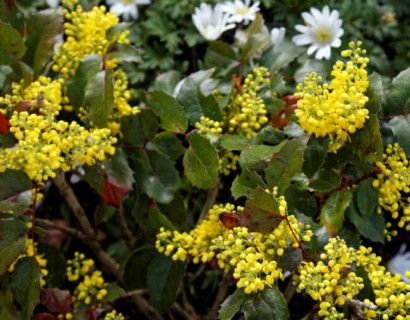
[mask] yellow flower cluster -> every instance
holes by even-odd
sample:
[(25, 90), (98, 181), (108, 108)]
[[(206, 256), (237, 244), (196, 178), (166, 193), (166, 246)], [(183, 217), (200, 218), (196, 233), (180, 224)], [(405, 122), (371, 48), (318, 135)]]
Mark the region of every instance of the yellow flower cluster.
[(75, 318), (74, 317), (72, 313), (69, 312), (64, 314), (60, 314), (56, 317), (59, 319), (71, 320)]
[[(108, 128), (87, 130), (74, 121), (70, 123), (63, 121), (57, 121), (56, 117), (59, 113), (63, 99), (61, 93), (61, 80), (55, 81), (41, 76), (38, 80), (24, 89), (19, 85), (14, 85), (13, 95), (1, 98), (0, 103), (6, 104), (6, 108), (2, 110), (3, 113), (12, 112), (10, 120), (10, 130), (18, 141), (14, 148), (0, 148), (0, 173), (7, 169), (22, 170), (33, 180), (39, 183), (55, 176), (54, 170), (60, 169), (66, 171), (75, 168), (77, 161), (91, 166), (98, 160), (104, 160), (107, 154), (115, 154), (115, 149), (112, 145), (118, 140), (111, 136)], [(12, 110), (12, 107), (27, 100), (32, 112)]]
[(111, 312), (106, 314), (104, 318), (104, 320), (125, 320), (125, 319), (121, 312), (117, 314), (116, 310), (114, 310)]
[(299, 118), (299, 122), (302, 128), (309, 134), (315, 134), (316, 137), (323, 137), (328, 136), (331, 140), (329, 147), (329, 152), (335, 152), (345, 144), (350, 139), (349, 134), (352, 134), (363, 127), (365, 122), (368, 117), (369, 111), (364, 107), (369, 98), (364, 94), (369, 85), (365, 68), (370, 59), (361, 56), (367, 52), (360, 48), (361, 42), (359, 41), (356, 46), (354, 42), (349, 43), (351, 50), (346, 50), (342, 52), (342, 57), (350, 57), (350, 60), (346, 64), (341, 61), (336, 62), (331, 73), (333, 77), (330, 84), (324, 83), (323, 85), (317, 84), (323, 80), (315, 73), (307, 74), (303, 84), (299, 84), (297, 88), (300, 92), (295, 94), (295, 97), (303, 98), (298, 101), (295, 115)]
[(338, 310), (348, 300), (352, 300), (364, 286), (362, 278), (356, 274), (356, 268), (361, 267), (367, 272), (375, 297), (373, 302), (368, 299), (363, 300), (366, 305), (362, 311), (367, 320), (377, 318), (385, 320), (392, 319), (410, 319), (410, 284), (400, 281), (400, 275), (392, 276), (390, 272), (386, 272), (384, 267), (379, 265), (381, 258), (372, 253), (372, 249), (362, 246), (358, 249), (347, 247), (344, 240), (337, 237), (329, 239), (329, 243), (324, 248), (326, 252), (320, 255), (320, 260), (316, 263), (304, 261), (298, 269), (298, 275), (293, 276), (293, 284), (297, 286), (297, 292), (305, 291), (315, 300), (321, 301), (319, 315), (325, 319), (345, 319), (344, 314)]
[[(215, 257), (218, 259), (218, 266), (226, 272), (233, 268), (233, 275), (238, 281), (237, 286), (244, 289), (247, 294), (264, 290), (265, 287), (271, 287), (276, 279), (283, 278), (283, 270), (278, 265), (274, 258), (283, 255), (286, 249), (299, 248), (299, 236), (305, 241), (310, 241), (313, 234), (309, 227), (298, 222), (294, 216), (290, 216), (282, 220), (278, 227), (268, 234), (264, 234), (257, 232), (251, 232), (245, 227), (235, 227), (228, 230), (219, 219), (218, 214), (227, 215), (242, 211), (242, 207), (235, 208), (231, 203), (225, 206), (215, 206), (211, 209), (207, 218), (188, 234), (175, 231), (161, 229), (157, 237), (156, 248), (166, 255), (171, 255), (174, 260), (185, 260), (188, 254), (192, 256), (194, 263), (208, 262)], [(286, 202), (282, 196), (279, 200), (282, 213), (286, 213)]]
[(383, 209), (389, 211), (394, 219), (399, 219), (399, 210), (403, 210), (398, 223), (399, 228), (405, 228), (408, 232), (410, 229), (410, 169), (409, 162), (403, 149), (396, 143), (393, 145), (388, 145), (383, 156), (383, 161), (376, 162), (376, 166), (380, 169), (380, 173), (376, 175), (378, 179), (373, 181), (373, 187), (377, 188), (379, 192), (378, 205), (377, 213), (381, 213)]
[[(91, 54), (97, 54), (102, 55), (106, 54), (108, 49), (112, 43), (116, 42), (130, 44), (127, 38), (129, 31), (125, 31), (112, 35), (111, 39), (107, 39), (108, 30), (117, 24), (119, 20), (113, 12), (106, 12), (105, 6), (93, 7), (92, 11), (84, 12), (82, 6), (78, 4), (74, 9), (74, 4), (78, 1), (62, 1), (68, 6), (64, 11), (65, 17), (69, 22), (64, 23), (65, 33), (67, 37), (66, 41), (58, 46), (58, 52), (54, 55), (53, 59), (55, 63), (52, 68), (56, 72), (60, 71), (66, 79), (70, 75), (75, 75), (80, 60)], [(106, 62), (107, 68), (116, 68), (119, 59), (113, 59)]]
[[(36, 249), (37, 243), (36, 244), (35, 242), (33, 246), (33, 241), (31, 238), (27, 238), (26, 242), (25, 243), (25, 248), (23, 253), (19, 255), (17, 259), (12, 263), (8, 269), (9, 273), (14, 271), (15, 264), (22, 258), (27, 257), (31, 257), (35, 256), (36, 259), (39, 266), (40, 266), (43, 277), (48, 275), (48, 271), (46, 268), (47, 264), (47, 260), (43, 258), (43, 254), (38, 254)], [(41, 278), (41, 285), (44, 286), (46, 282), (44, 278)]]
[(90, 270), (90, 268), (94, 265), (94, 261), (91, 259), (85, 259), (85, 255), (83, 253), (75, 252), (74, 255), (74, 259), (70, 260), (66, 260), (68, 265), (66, 270), (66, 274), (69, 281), (78, 281), (80, 277), (82, 277), (87, 274)]
[(235, 171), (237, 170), (237, 164), (239, 157), (239, 155), (235, 154), (231, 151), (227, 149), (219, 160), (219, 171), (220, 173), (225, 175), (229, 175), (232, 170)]
[(82, 278), (82, 281), (77, 286), (74, 291), (73, 302), (74, 307), (78, 307), (82, 303), (89, 306), (102, 300), (108, 293), (106, 288), (107, 284), (102, 277), (102, 272), (98, 270), (94, 270), (90, 277), (89, 272), (94, 263), (93, 259), (85, 259), (85, 255), (75, 252), (74, 259), (67, 261), (68, 265), (66, 273), (69, 281), (77, 281)]

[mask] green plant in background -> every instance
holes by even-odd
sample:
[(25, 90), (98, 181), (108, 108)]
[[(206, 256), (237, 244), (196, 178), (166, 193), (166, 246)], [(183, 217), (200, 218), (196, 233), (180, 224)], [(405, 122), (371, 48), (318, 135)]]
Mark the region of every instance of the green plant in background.
[[(0, 2), (0, 211), (0, 319), (159, 319), (295, 319), (318, 316), (325, 319), (410, 319), (410, 286), (406, 279), (383, 266), (386, 253), (381, 250), (391, 241), (405, 238), (409, 228), (410, 130), (408, 109), (410, 69), (385, 72), (379, 62), (394, 67), (405, 61), (406, 44), (394, 50), (382, 43), (399, 39), (400, 24), (395, 24), (393, 12), (407, 7), (368, 1), (365, 15), (350, 16), (349, 1), (338, 4), (296, 1), (252, 3), (248, 1), (219, 2), (159, 1), (139, 7), (138, 20), (133, 24), (121, 21), (109, 10), (115, 1), (94, 3), (65, 0), (62, 7), (40, 10), (45, 2)], [(298, 28), (304, 35), (297, 36), (294, 26), (303, 22), (300, 13), (310, 11), (318, 25)], [(311, 29), (311, 39), (295, 42), (317, 46), (309, 49), (295, 44), (288, 39), (303, 39)], [(344, 21), (326, 25), (333, 14)]]

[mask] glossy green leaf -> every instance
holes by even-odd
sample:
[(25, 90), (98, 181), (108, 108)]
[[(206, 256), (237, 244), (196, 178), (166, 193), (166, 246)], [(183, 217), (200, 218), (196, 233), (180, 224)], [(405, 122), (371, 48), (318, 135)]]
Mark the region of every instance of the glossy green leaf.
[(284, 133), (288, 136), (292, 138), (296, 138), (301, 137), (306, 135), (305, 131), (302, 128), (298, 123), (294, 122), (291, 121), (284, 129)]
[(264, 142), (275, 145), (280, 143), (285, 139), (285, 135), (283, 131), (282, 130), (278, 130), (274, 128), (271, 126), (265, 126), (257, 135), (261, 135)]
[(226, 149), (233, 150), (243, 150), (248, 149), (254, 147), (254, 145), (252, 142), (252, 140), (243, 136), (237, 135), (230, 135), (226, 134), (224, 135), (223, 135), (220, 141), (222, 147)]
[(359, 210), (361, 214), (365, 219), (372, 215), (375, 211), (378, 201), (379, 191), (372, 186), (373, 178), (369, 178), (361, 181), (357, 190), (357, 202)]
[(37, 77), (41, 70), (54, 54), (54, 46), (57, 41), (62, 36), (63, 30), (63, 11), (61, 7), (43, 10), (31, 15), (27, 23), (27, 35), (25, 39), (25, 43), (27, 47), (26, 53), (23, 59), (25, 62), (33, 67), (34, 76)]
[(232, 184), (231, 189), (232, 196), (236, 199), (242, 196), (244, 196), (249, 199), (254, 197), (254, 189), (258, 186), (266, 190), (266, 186), (261, 176), (254, 172), (248, 169), (244, 169), (240, 175), (236, 177)]
[(17, 59), (22, 58), (26, 50), (26, 48), (23, 41), (23, 37), (21, 35), (18, 31), (8, 24), (0, 20), (0, 49), (6, 51), (10, 54)]
[(219, 167), (217, 152), (216, 150), (208, 140), (197, 133), (194, 133), (189, 136), (190, 146), (183, 158), (184, 170), (185, 174), (190, 182), (195, 186), (199, 188), (208, 189), (215, 187), (218, 180), (218, 165)]
[(65, 279), (66, 267), (66, 262), (62, 251), (58, 249), (54, 246), (48, 244), (44, 242), (38, 242), (38, 253), (45, 255), (43, 256), (47, 261), (47, 265), (46, 269), (48, 270), (48, 274), (46, 278), (46, 286), (49, 288), (57, 288), (62, 287)]
[(153, 86), (153, 90), (163, 91), (168, 94), (172, 95), (174, 90), (181, 78), (181, 73), (175, 70), (172, 70), (159, 74), (155, 80), (156, 80)]
[(259, 293), (254, 295), (250, 295), (248, 299), (243, 303), (243, 310), (245, 314), (245, 320), (283, 320), (288, 318), (289, 314), (288, 305), (285, 299), (282, 294), (276, 286), (272, 286)]
[(315, 72), (317, 75), (322, 77), (322, 79), (326, 79), (331, 70), (330, 68), (330, 64), (326, 61), (313, 59), (309, 59), (305, 61), (305, 62), (302, 66), (297, 69), (294, 76), (297, 83), (303, 83), (306, 76), (306, 74), (311, 74), (309, 73)]
[(161, 125), (165, 130), (178, 133), (185, 133), (187, 129), (188, 125), (188, 121), (187, 117), (183, 108), (176, 99), (162, 91), (153, 91), (147, 98), (147, 103), (160, 118)]
[(277, 263), (277, 266), (282, 269), (287, 270), (292, 272), (298, 268), (301, 263), (303, 258), (302, 254), (302, 250), (299, 248), (286, 248), (281, 256), (275, 255), (274, 259)]
[(373, 73), (368, 77), (369, 85), (365, 94), (369, 99), (369, 101), (365, 104), (365, 108), (369, 110), (370, 114), (377, 114), (380, 109), (382, 101), (383, 101), (383, 89), (382, 80), (380, 75), (376, 73)]
[(310, 183), (309, 184), (309, 188), (319, 192), (324, 192), (331, 191), (338, 187), (340, 187), (341, 183), (341, 179), (340, 175), (339, 175), (332, 170), (321, 169), (314, 175)]
[(397, 116), (390, 120), (389, 125), (393, 131), (393, 132), (397, 139), (399, 146), (404, 149), (404, 150), (406, 154), (407, 158), (410, 158), (410, 138), (409, 140), (410, 134), (410, 114), (409, 114), (405, 116)]
[(279, 225), (283, 218), (280, 214), (278, 204), (272, 194), (270, 194), (259, 188), (254, 188), (254, 198), (247, 200), (245, 204), (245, 208), (241, 214), (242, 216), (242, 222), (243, 226), (247, 227), (250, 231), (255, 232), (260, 232), (266, 234), (271, 232)]
[(271, 47), (270, 49), (265, 52), (261, 59), (262, 65), (266, 67), (273, 73), (284, 67), (291, 62), (302, 53), (305, 49), (301, 47), (296, 46), (295, 44), (290, 41), (286, 40), (276, 46)]
[(168, 309), (175, 300), (177, 290), (184, 275), (185, 271), (186, 263), (179, 261), (173, 261), (170, 257), (161, 254), (154, 258), (148, 270), (147, 277), (147, 283), (151, 303), (153, 307), (159, 311), (164, 311)]
[(149, 150), (154, 150), (167, 156), (172, 160), (175, 161), (180, 158), (185, 151), (186, 150), (182, 143), (178, 138), (176, 134), (169, 132), (161, 132), (151, 141), (147, 143), (146, 148)]
[(14, 197), (22, 192), (32, 189), (33, 185), (31, 181), (25, 173), (21, 171), (11, 170), (7, 170), (0, 174), (0, 200), (8, 199)]
[(12, 212), (15, 216), (19, 216), (25, 213), (25, 212), (29, 206), (32, 199), (32, 190), (27, 190), (29, 191), (25, 191), (21, 192), (2, 201), (0, 201), (0, 212)]
[(235, 52), (230, 45), (225, 42), (219, 41), (211, 41), (208, 46), (205, 57), (205, 61), (210, 65), (226, 68), (226, 67), (230, 67), (238, 63), (237, 60), (239, 60)]
[[(68, 84), (67, 89), (67, 96), (71, 104), (77, 112), (81, 106), (83, 108), (84, 101), (84, 97), (87, 84), (102, 70), (103, 62), (101, 55), (92, 54), (94, 55), (89, 55), (81, 60), (80, 61), (75, 75)], [(97, 91), (101, 91), (100, 87)]]
[(321, 211), (320, 222), (325, 225), (329, 232), (330, 236), (336, 235), (343, 225), (344, 218), (344, 213), (351, 200), (351, 191), (346, 189), (342, 190), (333, 192), (329, 198), (326, 201)]
[(108, 59), (106, 60), (117, 59), (121, 61), (119, 62), (137, 62), (135, 63), (141, 62), (141, 55), (138, 49), (133, 46), (129, 44), (121, 43), (116, 43), (111, 47), (110, 47), (109, 51), (106, 57)]
[(152, 140), (156, 134), (159, 128), (158, 120), (156, 114), (150, 109), (142, 109), (139, 114), (126, 117), (124, 117), (121, 123), (121, 131), (123, 134), (123, 138), (125, 143), (131, 146), (143, 145), (146, 140)]
[(160, 211), (170, 220), (175, 228), (180, 231), (184, 230), (184, 226), (186, 221), (187, 209), (187, 204), (185, 199), (181, 192), (177, 191), (174, 196), (173, 200), (168, 204), (162, 204), (158, 203), (157, 206)]
[(107, 291), (107, 295), (99, 302), (102, 303), (112, 302), (114, 301), (121, 297), (121, 296), (125, 294), (125, 290), (120, 287), (116, 285), (108, 284), (105, 288)]
[(410, 96), (410, 67), (403, 71), (398, 75), (394, 78), (390, 86), (388, 95), (387, 96), (386, 106), (388, 106), (388, 112), (394, 114), (401, 111), (405, 109), (405, 108), (408, 103)]
[(218, 318), (222, 320), (229, 320), (238, 312), (240, 307), (242, 304), (249, 296), (245, 293), (243, 288), (237, 288), (234, 293), (228, 296), (221, 305), (218, 314)]
[(285, 145), (285, 141), (284, 141), (278, 145), (274, 146), (262, 145), (256, 145), (248, 149), (242, 151), (238, 161), (240, 165), (243, 170), (247, 168), (251, 170), (254, 169), (265, 169), (268, 165), (271, 159), (273, 154), (279, 152), (281, 148)]
[(100, 128), (107, 127), (107, 119), (109, 114), (114, 106), (114, 80), (113, 78), (114, 72), (111, 68), (103, 71), (98, 72), (95, 76), (90, 79), (85, 87), (84, 100), (89, 109), (88, 117), (96, 126)]
[(354, 225), (359, 233), (364, 237), (370, 240), (375, 242), (384, 243), (384, 239), (385, 237), (384, 233), (385, 227), (385, 221), (383, 215), (378, 213), (374, 212), (369, 216), (365, 217), (359, 213), (355, 205), (351, 204), (349, 208), (349, 214), (350, 220)]
[(329, 140), (322, 138), (316, 138), (312, 136), (305, 151), (304, 156), (303, 171), (307, 176), (311, 177), (320, 169), (324, 162), (328, 152), (329, 147), (328, 146)]
[(134, 170), (136, 173), (135, 178), (136, 182), (148, 196), (152, 197), (160, 203), (168, 203), (172, 201), (175, 191), (180, 187), (180, 180), (178, 172), (175, 168), (174, 163), (165, 156), (155, 151), (149, 151), (137, 150), (135, 154), (134, 166)]
[(308, 136), (293, 140), (287, 141), (278, 153), (274, 153), (268, 166), (265, 170), (265, 178), (268, 185), (272, 188), (276, 186), (278, 187), (277, 195), (279, 196), (283, 195), (284, 191), (288, 188), (295, 173), (301, 170), (303, 162), (303, 155), (309, 138)]
[(318, 206), (315, 197), (311, 193), (306, 190), (302, 190), (295, 185), (293, 183), (285, 192), (285, 197), (287, 201), (288, 207), (289, 212), (296, 210), (301, 213), (314, 219), (318, 212)]
[(167, 230), (175, 230), (175, 228), (172, 223), (166, 216), (162, 214), (156, 206), (152, 206), (149, 211), (149, 213), (148, 220), (152, 228), (157, 231), (162, 227), (166, 229)]
[(21, 308), (21, 318), (25, 320), (29, 320), (36, 304), (39, 302), (39, 297), (41, 289), (40, 283), (41, 275), (41, 270), (36, 260), (31, 257), (27, 257), (19, 260), (16, 264), (11, 277), (10, 287), (16, 300), (19, 304)]
[(351, 136), (352, 142), (347, 145), (352, 151), (358, 155), (360, 159), (364, 161), (373, 162), (381, 160), (383, 152), (383, 146), (380, 134), (379, 122), (375, 114), (370, 114), (369, 119), (367, 119), (364, 127)]
[(148, 267), (155, 252), (152, 247), (142, 247), (135, 250), (130, 257), (127, 262), (124, 269), (124, 288), (127, 290), (132, 290), (144, 288), (146, 287), (146, 275), (148, 271)]
[(0, 276), (0, 319), (19, 319), (18, 316), (16, 309), (13, 302), (13, 296), (11, 291), (9, 287), (8, 278), (7, 276)]
[[(202, 88), (203, 84), (207, 84), (210, 80), (213, 70), (202, 70), (190, 75), (189, 77), (185, 78), (177, 95), (178, 102), (183, 106), (191, 124), (195, 125), (196, 122), (200, 122), (201, 115), (216, 121), (222, 120), (222, 115), (214, 96), (208, 93), (209, 88), (205, 90)], [(212, 88), (210, 83), (210, 88)]]

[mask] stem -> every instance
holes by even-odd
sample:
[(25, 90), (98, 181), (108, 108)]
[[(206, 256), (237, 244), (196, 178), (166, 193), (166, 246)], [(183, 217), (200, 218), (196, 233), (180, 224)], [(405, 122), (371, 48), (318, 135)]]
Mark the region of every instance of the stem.
[(221, 304), (225, 298), (228, 292), (230, 285), (230, 275), (228, 274), (224, 274), (222, 279), (219, 283), (219, 288), (217, 293), (213, 304), (211, 308), (208, 312), (206, 316), (204, 318), (205, 320), (209, 320), (216, 319), (218, 310)]
[(36, 221), (36, 225), (42, 227), (52, 229), (57, 229), (65, 232), (69, 234), (74, 236), (84, 242), (86, 241), (86, 238), (84, 234), (80, 231), (74, 228), (72, 228), (55, 223), (52, 221), (47, 219), (37, 218)]
[(132, 233), (128, 226), (124, 213), (124, 209), (122, 204), (120, 204), (120, 208), (117, 211), (117, 218), (119, 225), (125, 239), (126, 245), (129, 247), (127, 248), (132, 248), (132, 247), (134, 243), (134, 238)]
[(36, 186), (34, 189), (34, 199), (33, 203), (32, 218), (32, 227), (31, 225), (32, 231), (32, 239), (33, 253), (33, 257), (36, 256), (36, 251), (34, 237), (35, 233), (34, 232), (35, 216), (36, 204), (37, 198), (37, 194), (38, 190)]
[[(209, 211), (213, 206), (215, 202), (217, 196), (218, 194), (219, 188), (218, 186), (209, 190), (202, 210), (198, 220), (197, 225), (205, 218)], [(219, 181), (218, 184), (219, 186)]]

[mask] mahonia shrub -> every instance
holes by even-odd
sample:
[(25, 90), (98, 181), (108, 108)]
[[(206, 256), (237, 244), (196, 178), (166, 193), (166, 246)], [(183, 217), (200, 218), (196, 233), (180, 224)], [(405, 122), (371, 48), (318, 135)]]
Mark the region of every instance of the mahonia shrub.
[[(362, 41), (350, 42), (351, 36), (343, 38), (346, 47), (333, 49), (331, 62), (314, 60), (305, 49), (290, 42), (297, 10), (288, 10), (295, 4), (257, 2), (232, 10), (239, 1), (207, 4), (183, 0), (174, 5), (169, 0), (138, 7), (141, 19), (133, 25), (120, 20), (131, 15), (117, 16), (125, 5), (137, 11), (137, 3), (63, 0), (60, 7), (46, 9), (43, 1), (0, 3), (0, 319), (54, 320), (89, 319), (117, 320), (134, 319), (313, 319), (410, 319), (410, 274), (406, 269), (407, 254), (400, 254), (391, 259), (399, 244), (407, 239), (410, 222), (409, 112), (410, 68), (391, 79), (391, 72), (374, 74), (385, 57), (370, 38), (354, 36)], [(198, 21), (209, 14), (220, 14), (220, 23), (229, 22), (221, 10), (232, 11), (228, 29), (211, 25), (220, 36), (205, 43), (209, 30), (195, 30)], [(286, 22), (287, 30), (275, 28)], [(282, 21), (277, 12), (287, 12)], [(197, 12), (194, 20), (188, 15)], [(349, 29), (347, 35), (357, 34)]]

